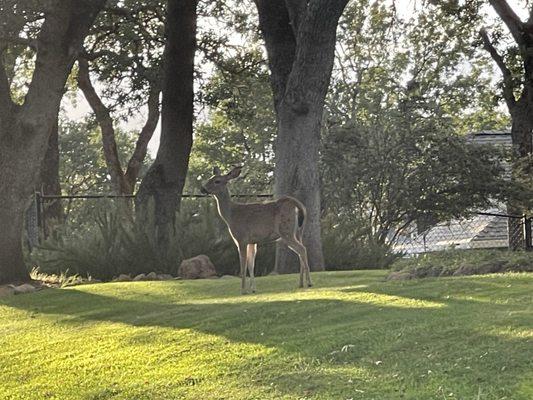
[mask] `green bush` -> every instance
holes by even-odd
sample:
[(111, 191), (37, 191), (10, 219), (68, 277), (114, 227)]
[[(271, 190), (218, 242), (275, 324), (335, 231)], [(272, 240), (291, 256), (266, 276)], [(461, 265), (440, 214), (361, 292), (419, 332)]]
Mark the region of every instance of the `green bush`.
[(392, 272), (389, 278), (405, 279), (444, 276), (472, 275), (503, 272), (520, 272), (533, 271), (533, 253), (518, 251), (513, 252), (505, 250), (450, 250), (420, 255), (415, 257), (403, 258), (395, 262), (392, 266)]
[[(181, 212), (176, 214), (175, 235), (167, 255), (162, 257), (157, 248), (140, 228), (133, 223), (130, 217), (119, 211), (117, 204), (110, 200), (91, 204), (93, 219), (85, 218), (83, 225), (77, 222), (67, 223), (28, 257), (31, 267), (39, 267), (41, 272), (51, 274), (70, 273), (104, 280), (108, 280), (120, 274), (129, 274), (133, 275), (151, 272), (177, 274), (177, 270), (182, 260), (202, 254), (207, 255), (212, 261), (219, 275), (238, 275), (240, 270), (238, 252), (226, 226), (219, 216), (213, 199), (185, 200), (181, 208)], [(377, 243), (366, 236), (352, 222), (341, 224), (336, 223), (337, 218), (326, 217), (323, 222), (323, 244), (327, 270), (342, 270), (387, 268), (399, 257), (386, 245)], [(273, 270), (275, 262), (275, 242), (259, 245), (256, 261), (256, 276), (266, 275)]]
[(371, 235), (366, 234), (366, 230), (362, 227), (357, 222), (351, 221), (340, 223), (338, 218), (331, 216), (326, 216), (323, 221), (323, 228), (322, 235), (324, 256), (327, 270), (381, 269), (387, 268), (400, 256), (392, 251), (389, 245), (376, 242)]
[[(218, 215), (213, 201), (205, 200), (184, 202), (176, 218), (174, 239), (166, 256), (162, 258), (155, 245), (138, 226), (111, 202), (104, 202), (93, 212), (96, 217), (92, 222), (86, 222), (82, 227), (66, 225), (45, 242), (28, 257), (32, 267), (38, 266), (42, 273), (59, 274), (66, 272), (106, 280), (123, 273), (133, 275), (152, 272), (176, 274), (182, 260), (202, 254), (207, 255), (212, 261), (219, 275), (230, 274), (238, 274), (240, 269), (237, 249), (225, 225)], [(274, 266), (274, 247), (272, 243), (259, 247), (256, 264), (256, 275), (268, 274)]]

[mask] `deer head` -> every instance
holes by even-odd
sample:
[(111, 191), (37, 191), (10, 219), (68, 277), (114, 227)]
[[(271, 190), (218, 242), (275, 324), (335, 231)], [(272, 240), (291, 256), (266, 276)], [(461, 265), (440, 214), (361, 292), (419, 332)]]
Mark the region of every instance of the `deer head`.
[(222, 192), (226, 190), (226, 186), (229, 181), (236, 178), (240, 175), (243, 166), (237, 166), (232, 169), (228, 174), (222, 176), (220, 169), (216, 165), (213, 169), (213, 175), (206, 183), (201, 186), (201, 192), (205, 194), (213, 194), (215, 195)]

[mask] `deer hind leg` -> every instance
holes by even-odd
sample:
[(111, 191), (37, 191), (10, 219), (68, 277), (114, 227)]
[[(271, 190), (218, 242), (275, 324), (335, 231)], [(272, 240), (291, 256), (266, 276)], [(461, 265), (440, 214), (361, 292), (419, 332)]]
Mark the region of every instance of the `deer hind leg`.
[[(280, 214), (280, 220), (278, 230), (282, 239), (288, 247), (298, 255), (300, 263), (300, 287), (306, 287), (312, 285), (310, 277), (307, 253), (306, 249), (302, 242), (302, 231), (297, 224), (297, 216), (296, 209), (292, 206), (284, 209)], [(306, 278), (304, 283), (304, 273)]]
[(310, 268), (308, 263), (306, 247), (303, 244), (303, 230), (301, 229), (297, 229), (296, 238), (298, 242), (302, 245), (305, 256), (304, 270), (306, 282), (308, 287), (312, 287), (313, 286), (310, 275)]
[(246, 294), (247, 292), (246, 283), (247, 261), (247, 246), (238, 244), (238, 248), (240, 261), (241, 286), (241, 294)]
[(248, 244), (247, 249), (247, 261), (248, 269), (250, 277), (250, 287), (252, 292), (254, 293), (256, 292), (256, 288), (254, 272), (255, 263), (255, 259), (257, 251), (257, 244)]
[[(290, 240), (285, 239), (287, 246), (297, 254), (299, 258), (300, 264), (300, 274), (299, 287), (305, 287), (309, 286), (310, 279), (307, 272), (309, 269), (306, 249), (304, 245), (295, 239), (288, 239)], [(306, 278), (304, 281), (304, 274), (306, 274)]]

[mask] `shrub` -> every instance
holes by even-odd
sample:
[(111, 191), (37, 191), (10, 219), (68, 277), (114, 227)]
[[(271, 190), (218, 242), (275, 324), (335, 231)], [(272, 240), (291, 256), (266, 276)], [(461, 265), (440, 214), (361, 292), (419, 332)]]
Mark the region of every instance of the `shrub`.
[(493, 249), (495, 250), (449, 250), (440, 252), (423, 254), (416, 257), (404, 258), (395, 262), (392, 267), (393, 271), (389, 277), (391, 279), (405, 279), (444, 276), (472, 275), (503, 272), (520, 272), (533, 271), (533, 253), (519, 251), (515, 252)]
[[(160, 255), (155, 244), (145, 235), (144, 230), (137, 226), (111, 202), (102, 203), (94, 212), (96, 218), (90, 223), (85, 223), (83, 227), (67, 225), (44, 243), (29, 256), (29, 262), (34, 266), (39, 267), (41, 272), (51, 274), (61, 274), (68, 270), (72, 274), (107, 280), (120, 274), (136, 274), (152, 272), (176, 274), (182, 260), (202, 254), (207, 255), (213, 262), (219, 275), (230, 274), (238, 274), (240, 267), (237, 249), (230, 236), (225, 225), (220, 219), (212, 201), (183, 202), (181, 212), (177, 214), (174, 230), (175, 237), (166, 256)], [(274, 246), (270, 244), (261, 247), (258, 252), (256, 264), (256, 275), (268, 274), (274, 266)]]
[(323, 242), (323, 248), (326, 265), (326, 269), (331, 270), (376, 269), (381, 269), (388, 268), (400, 255), (393, 253), (389, 245), (379, 243), (373, 239), (371, 235), (365, 234), (365, 230), (357, 223), (353, 221), (349, 221), (346, 223), (340, 223), (338, 218), (331, 216), (325, 216), (323, 223), (323, 230), (322, 234)]

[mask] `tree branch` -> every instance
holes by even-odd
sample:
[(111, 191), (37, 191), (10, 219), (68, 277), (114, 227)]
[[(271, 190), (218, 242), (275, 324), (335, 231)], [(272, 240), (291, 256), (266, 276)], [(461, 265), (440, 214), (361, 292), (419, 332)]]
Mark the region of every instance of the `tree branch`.
[(101, 130), (104, 155), (109, 173), (111, 177), (111, 181), (115, 191), (119, 194), (124, 193), (123, 173), (118, 154), (117, 146), (115, 138), (115, 131), (109, 109), (104, 105), (91, 82), (89, 72), (88, 61), (84, 58), (80, 57), (78, 60), (79, 69), (77, 82), (91, 108), (95, 114), (97, 120)]
[(39, 132), (46, 127), (45, 131), (49, 131), (55, 119), (55, 114), (59, 111), (61, 98), (64, 92), (65, 82), (80, 51), (84, 39), (96, 16), (104, 4), (106, 0), (63, 0), (59, 2), (43, 2), (47, 4), (50, 3), (50, 10), (47, 14), (39, 33), (37, 40), (37, 51), (33, 76), (26, 95), (20, 118), (26, 121), (29, 126), (40, 127), (35, 131)]
[(160, 104), (159, 99), (161, 90), (159, 82), (151, 85), (150, 92), (147, 104), (148, 108), (148, 117), (140, 133), (136, 143), (134, 151), (129, 161), (125, 175), (125, 179), (130, 187), (132, 194), (143, 162), (146, 156), (148, 144), (158, 124), (160, 113)]
[(307, 11), (301, 20), (298, 32), (296, 53), (287, 82), (283, 99), (284, 105), (288, 106), (298, 114), (306, 114), (309, 110), (310, 104), (318, 104), (323, 102), (329, 83), (333, 66), (337, 25), (348, 0), (310, 0), (307, 7)]
[(295, 37), (297, 37), (298, 33), (299, 26), (301, 21), (304, 16), (304, 14), (307, 9), (307, 0), (285, 0), (286, 7), (288, 11), (291, 26)]
[(523, 23), (518, 16), (514, 11), (509, 5), (506, 0), (489, 0), (489, 2), (500, 17), (507, 26), (517, 44), (524, 44), (523, 29)]
[(480, 30), (480, 35), (483, 41), (484, 49), (489, 52), (489, 53), (498, 66), (502, 73), (503, 77), (503, 92), (504, 98), (510, 111), (516, 104), (516, 100), (514, 96), (514, 86), (513, 81), (512, 74), (510, 70), (505, 63), (504, 59), (498, 52), (490, 40), (487, 32), (484, 28)]
[(255, 0), (259, 16), (259, 24), (268, 54), (269, 68), (271, 72), (271, 83), (273, 94), (275, 107), (278, 108), (283, 98), (296, 54), (296, 37), (291, 25), (291, 20), (284, 0)]
[(37, 51), (37, 41), (33, 39), (19, 37), (17, 36), (0, 36), (0, 43), (8, 43), (18, 45), (26, 46), (30, 48), (35, 51)]

